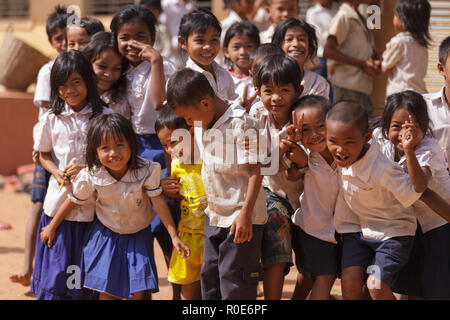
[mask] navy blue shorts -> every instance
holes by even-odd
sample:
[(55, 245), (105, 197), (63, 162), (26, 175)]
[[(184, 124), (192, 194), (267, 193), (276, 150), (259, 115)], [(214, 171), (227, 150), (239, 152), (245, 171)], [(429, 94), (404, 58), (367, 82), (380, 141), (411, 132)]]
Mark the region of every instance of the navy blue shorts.
[(316, 277), (320, 275), (335, 275), (336, 277), (340, 277), (340, 263), (342, 247), (340, 243), (336, 244), (324, 241), (308, 234), (299, 227), (298, 230), (298, 238), (300, 250), (297, 250), (295, 259), (298, 270), (307, 278), (314, 281)]
[(367, 268), (367, 273), (384, 282), (392, 288), (402, 269), (408, 263), (412, 249), (414, 240), (414, 236), (408, 236), (394, 237), (383, 241), (379, 240), (365, 239), (360, 231), (355, 233), (346, 233), (342, 235), (343, 241), (342, 264), (342, 269), (354, 266), (358, 266)]
[(395, 292), (427, 299), (450, 299), (450, 223), (447, 224), (424, 233), (418, 225), (411, 257), (407, 265), (401, 270), (400, 275), (393, 288)]
[(51, 176), (51, 174), (42, 167), (39, 167), (36, 163), (33, 175), (33, 183), (31, 193), (31, 201), (34, 202), (44, 202), (48, 186), (49, 180)]

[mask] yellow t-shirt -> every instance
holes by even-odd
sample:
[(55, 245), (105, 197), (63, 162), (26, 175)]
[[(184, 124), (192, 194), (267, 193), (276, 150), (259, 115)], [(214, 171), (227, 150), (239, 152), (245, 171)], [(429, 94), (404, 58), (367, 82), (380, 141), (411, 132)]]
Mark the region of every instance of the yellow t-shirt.
[(178, 226), (178, 230), (183, 232), (198, 233), (203, 233), (204, 231), (205, 210), (208, 204), (206, 194), (203, 186), (201, 174), (202, 167), (202, 163), (194, 164), (187, 164), (183, 163), (178, 159), (173, 159), (171, 165), (171, 176), (179, 179), (180, 187), (180, 194), (185, 198), (180, 202), (181, 214), (180, 221)]

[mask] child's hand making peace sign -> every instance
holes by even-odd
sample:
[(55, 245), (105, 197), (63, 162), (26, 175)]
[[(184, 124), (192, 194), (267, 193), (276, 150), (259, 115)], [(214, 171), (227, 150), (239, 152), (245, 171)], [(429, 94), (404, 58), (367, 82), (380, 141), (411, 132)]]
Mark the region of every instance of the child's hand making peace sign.
[(403, 148), (405, 153), (408, 152), (413, 152), (414, 148), (419, 144), (423, 137), (423, 135), (418, 133), (420, 130), (417, 124), (411, 115), (409, 115), (409, 121), (407, 120), (403, 125), (402, 123), (402, 128), (400, 132), (401, 139)]

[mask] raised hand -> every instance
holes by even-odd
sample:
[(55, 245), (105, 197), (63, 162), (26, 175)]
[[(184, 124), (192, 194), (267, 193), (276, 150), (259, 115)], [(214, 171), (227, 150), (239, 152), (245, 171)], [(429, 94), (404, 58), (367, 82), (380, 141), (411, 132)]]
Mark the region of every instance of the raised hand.
[(402, 128), (400, 133), (402, 142), (402, 145), (405, 152), (409, 151), (413, 151), (415, 147), (420, 142), (420, 138), (418, 132), (419, 128), (417, 124), (411, 115), (409, 115), (409, 121), (407, 120), (403, 125), (402, 123)]
[(150, 44), (146, 44), (133, 40), (129, 42), (130, 47), (139, 51), (138, 55), (140, 59), (149, 61), (153, 63), (158, 60), (162, 60), (162, 58), (159, 52), (153, 48)]
[(245, 85), (244, 88), (243, 92), (243, 96), (241, 100), (241, 105), (245, 108), (247, 113), (249, 113), (252, 105), (257, 96), (257, 92), (255, 91), (253, 95), (248, 98), (248, 85)]
[(286, 130), (286, 132), (288, 136), (288, 140), (289, 140), (296, 143), (301, 141), (302, 139), (302, 131), (304, 119), (304, 114), (300, 115), (299, 117), (295, 111), (293, 111), (292, 114), (292, 122), (293, 122)]

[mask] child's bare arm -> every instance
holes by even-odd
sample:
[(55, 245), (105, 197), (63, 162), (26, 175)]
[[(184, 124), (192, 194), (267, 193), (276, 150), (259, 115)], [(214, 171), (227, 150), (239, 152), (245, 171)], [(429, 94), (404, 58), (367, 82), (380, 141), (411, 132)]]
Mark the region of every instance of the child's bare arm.
[(438, 194), (431, 190), (427, 188), (423, 193), (419, 200), (423, 202), (436, 213), (449, 222), (450, 222), (450, 204), (441, 197)]
[(39, 159), (43, 167), (54, 176), (58, 183), (59, 184), (60, 184), (64, 181), (65, 184), (69, 184), (70, 180), (66, 177), (64, 172), (58, 168), (53, 160), (50, 152), (40, 152)]
[(243, 243), (251, 240), (253, 236), (252, 219), (254, 207), (260, 190), (263, 177), (260, 173), (260, 164), (250, 165), (251, 172), (248, 184), (247, 192), (244, 204), (239, 214), (233, 222), (230, 230), (230, 234), (235, 234), (234, 243)]
[(185, 258), (190, 257), (190, 250), (181, 240), (178, 236), (176, 228), (170, 211), (165, 201), (161, 195), (160, 196), (150, 197), (151, 201), (155, 209), (164, 225), (171, 236), (173, 245), (181, 256)]
[(43, 227), (40, 233), (40, 237), (41, 241), (45, 244), (47, 243), (48, 247), (52, 246), (55, 233), (57, 229), (62, 222), (66, 217), (77, 205), (68, 198), (67, 198), (58, 210), (55, 215), (51, 221), (47, 226)]

